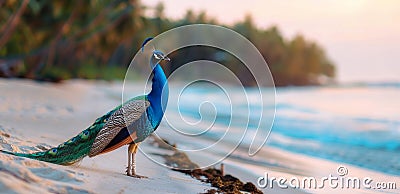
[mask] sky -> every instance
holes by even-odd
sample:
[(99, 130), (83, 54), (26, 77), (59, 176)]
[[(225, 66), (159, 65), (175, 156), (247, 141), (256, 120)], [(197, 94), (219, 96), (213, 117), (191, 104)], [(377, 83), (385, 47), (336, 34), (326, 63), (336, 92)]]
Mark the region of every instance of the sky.
[[(257, 26), (264, 29), (277, 25), (284, 37), (289, 39), (298, 34), (304, 35), (307, 39), (315, 41), (324, 48), (328, 56), (335, 64), (337, 68), (337, 81), (342, 82), (371, 82), (400, 81), (400, 1), (394, 0), (308, 0), (295, 1), (291, 0), (282, 1), (262, 0), (194, 0), (190, 1), (180, 0), (164, 0), (166, 16), (175, 19), (181, 19), (189, 8), (197, 12), (204, 11), (210, 16), (216, 18), (218, 22), (229, 25), (243, 20), (245, 15), (251, 14)], [(146, 5), (153, 6), (161, 0), (147, 0), (142, 2)]]

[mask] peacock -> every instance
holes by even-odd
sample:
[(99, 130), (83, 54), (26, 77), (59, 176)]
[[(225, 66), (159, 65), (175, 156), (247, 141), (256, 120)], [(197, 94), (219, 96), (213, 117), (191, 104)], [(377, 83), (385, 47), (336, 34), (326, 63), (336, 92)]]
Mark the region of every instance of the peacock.
[[(152, 70), (152, 86), (151, 90), (147, 95), (143, 95), (132, 98), (95, 120), (93, 124), (74, 137), (59, 145), (45, 151), (30, 153), (18, 153), (1, 150), (1, 152), (17, 156), (29, 158), (61, 165), (71, 165), (81, 160), (87, 156), (92, 157), (112, 151), (123, 146), (128, 145), (128, 164), (126, 172), (128, 176), (139, 178), (145, 177), (135, 173), (135, 155), (138, 149), (139, 144), (157, 129), (164, 115), (164, 111), (168, 101), (168, 82), (160, 63), (163, 60), (170, 61), (170, 59), (159, 50), (153, 50), (149, 63)], [(142, 45), (142, 51), (146, 43), (153, 38), (147, 38)]]

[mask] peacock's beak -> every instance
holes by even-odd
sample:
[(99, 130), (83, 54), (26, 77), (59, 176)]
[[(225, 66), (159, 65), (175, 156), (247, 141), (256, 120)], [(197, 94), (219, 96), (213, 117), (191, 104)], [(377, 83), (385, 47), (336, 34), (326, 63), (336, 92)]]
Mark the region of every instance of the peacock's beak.
[(170, 58), (169, 58), (165, 56), (161, 59), (168, 61), (170, 61)]

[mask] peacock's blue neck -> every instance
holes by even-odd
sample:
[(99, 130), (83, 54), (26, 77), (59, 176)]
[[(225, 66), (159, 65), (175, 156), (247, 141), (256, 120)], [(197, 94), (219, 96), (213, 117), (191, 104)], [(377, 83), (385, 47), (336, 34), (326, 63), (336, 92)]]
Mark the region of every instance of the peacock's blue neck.
[(147, 95), (147, 97), (150, 103), (150, 106), (147, 112), (149, 120), (150, 120), (152, 125), (155, 129), (159, 125), (161, 121), (167, 106), (169, 93), (168, 82), (163, 70), (159, 64), (158, 64), (153, 68), (152, 88), (151, 92)]

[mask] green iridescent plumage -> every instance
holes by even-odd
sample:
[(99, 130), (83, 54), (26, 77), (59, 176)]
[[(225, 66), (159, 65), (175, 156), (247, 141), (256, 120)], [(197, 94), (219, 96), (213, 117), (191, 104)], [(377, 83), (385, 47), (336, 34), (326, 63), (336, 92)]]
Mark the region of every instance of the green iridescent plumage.
[[(57, 164), (67, 165), (72, 164), (80, 160), (89, 154), (89, 152), (96, 137), (99, 132), (104, 126), (113, 113), (122, 107), (122, 104), (111, 111), (100, 117), (89, 127), (74, 137), (62, 143), (56, 147), (51, 148), (47, 151), (37, 152), (29, 154), (25, 153), (17, 153), (6, 151), (0, 150), (2, 152), (13, 155), (18, 156), (34, 159)], [(138, 96), (127, 101), (126, 103), (136, 100), (145, 100), (147, 96)]]

